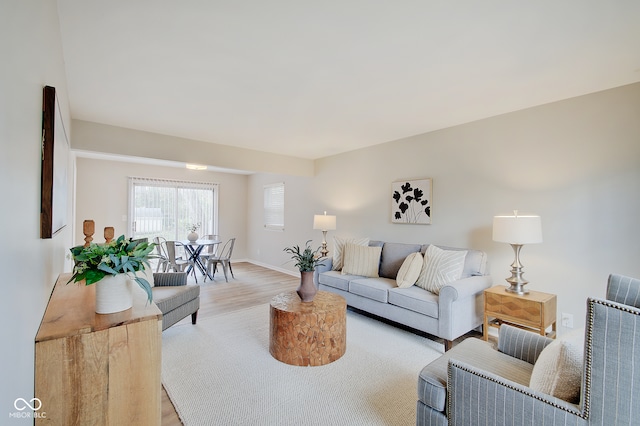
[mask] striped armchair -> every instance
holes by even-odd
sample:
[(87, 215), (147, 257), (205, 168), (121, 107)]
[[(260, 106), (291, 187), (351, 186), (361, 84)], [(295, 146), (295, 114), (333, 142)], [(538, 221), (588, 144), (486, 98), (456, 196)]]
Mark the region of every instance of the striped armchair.
[(417, 414), (417, 424), (422, 425), (552, 425), (636, 425), (640, 420), (640, 286), (640, 280), (618, 275), (610, 275), (605, 299), (589, 298), (587, 302), (587, 317), (580, 401), (576, 404), (539, 392), (529, 387), (532, 368), (542, 350), (552, 340), (507, 326), (501, 327), (497, 352), (486, 342), (475, 339), (467, 339), (423, 369), (419, 376)]
[(162, 331), (191, 314), (192, 324), (196, 324), (200, 301), (200, 287), (196, 285), (187, 285), (187, 276), (186, 272), (161, 272), (159, 273), (153, 273), (154, 286), (152, 288), (153, 296), (153, 300), (163, 314), (162, 325)]

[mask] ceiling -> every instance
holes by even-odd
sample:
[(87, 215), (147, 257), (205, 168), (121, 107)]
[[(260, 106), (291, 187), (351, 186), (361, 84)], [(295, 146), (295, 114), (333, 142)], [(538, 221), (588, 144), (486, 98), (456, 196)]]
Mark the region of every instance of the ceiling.
[(487, 0), (327, 0), (317, 1), (295, 0), (57, 0), (72, 118), (209, 142), (315, 159), (538, 105), (640, 81), (640, 0), (542, 0), (523, 2)]

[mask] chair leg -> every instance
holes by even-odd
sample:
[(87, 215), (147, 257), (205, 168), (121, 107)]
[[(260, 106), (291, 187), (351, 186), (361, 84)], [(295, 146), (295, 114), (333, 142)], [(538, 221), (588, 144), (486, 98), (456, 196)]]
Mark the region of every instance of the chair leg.
[(235, 276), (234, 276), (230, 260), (228, 263), (228, 265), (229, 269), (233, 278), (235, 279)]
[(198, 311), (195, 312), (191, 314), (192, 324), (196, 325)]

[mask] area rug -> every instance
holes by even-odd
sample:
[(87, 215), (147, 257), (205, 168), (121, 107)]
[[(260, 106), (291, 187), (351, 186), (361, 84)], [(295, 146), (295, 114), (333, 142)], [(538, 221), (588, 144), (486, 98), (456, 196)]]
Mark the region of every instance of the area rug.
[(309, 367), (292, 366), (276, 360), (269, 353), (269, 304), (203, 319), (196, 325), (186, 324), (176, 325), (163, 332), (162, 357), (162, 382), (184, 425), (415, 425), (418, 373), (427, 364), (443, 353), (444, 345), (349, 310), (347, 317), (347, 350), (341, 358), (325, 366)]

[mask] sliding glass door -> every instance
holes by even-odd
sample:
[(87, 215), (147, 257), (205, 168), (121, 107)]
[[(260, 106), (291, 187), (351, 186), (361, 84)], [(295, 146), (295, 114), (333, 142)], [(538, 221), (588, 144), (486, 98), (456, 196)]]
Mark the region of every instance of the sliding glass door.
[(209, 234), (217, 234), (217, 204), (218, 184), (142, 178), (133, 178), (129, 179), (129, 192), (130, 196), (129, 209), (129, 234), (134, 238), (149, 238), (150, 241), (157, 236), (170, 240), (185, 240), (190, 228), (193, 224), (199, 224), (198, 234), (201, 236)]

